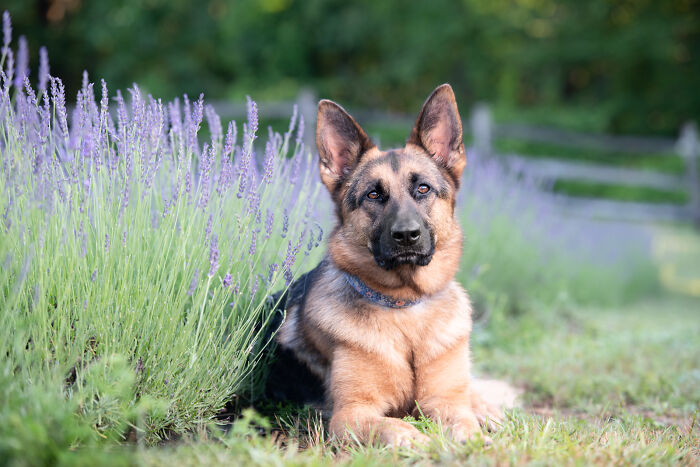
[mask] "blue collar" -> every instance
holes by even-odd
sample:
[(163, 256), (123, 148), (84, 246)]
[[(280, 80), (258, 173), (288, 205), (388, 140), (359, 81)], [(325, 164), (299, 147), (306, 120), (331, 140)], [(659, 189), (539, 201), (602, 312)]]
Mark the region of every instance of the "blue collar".
[(383, 294), (372, 289), (355, 276), (345, 273), (344, 273), (346, 281), (352, 286), (354, 290), (360, 294), (364, 298), (373, 303), (384, 307), (395, 308), (406, 308), (418, 304), (422, 300), (413, 300), (415, 301), (397, 299)]

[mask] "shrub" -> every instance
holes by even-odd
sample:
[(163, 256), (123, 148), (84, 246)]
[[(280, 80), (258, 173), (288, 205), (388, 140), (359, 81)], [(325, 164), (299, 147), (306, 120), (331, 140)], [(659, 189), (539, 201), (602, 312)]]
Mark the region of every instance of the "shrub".
[(471, 294), (480, 313), (498, 310), (513, 315), (538, 307), (572, 303), (609, 305), (640, 297), (659, 290), (654, 268), (648, 253), (650, 238), (644, 229), (634, 225), (581, 219), (561, 213), (551, 194), (544, 191), (537, 181), (504, 167), (497, 159), (483, 157), (474, 151), (469, 151), (458, 210), (466, 238), (459, 279)]
[[(0, 446), (3, 451), (21, 449), (24, 432), (16, 429), (18, 420), (42, 425), (34, 444), (53, 437), (47, 427), (60, 423), (65, 447), (95, 436), (119, 441), (131, 432), (148, 442), (171, 431), (179, 434), (211, 419), (233, 396), (255, 392), (258, 381), (255, 366), (265, 345), (266, 297), (289, 284), (304, 262), (296, 260), (319, 245), (322, 232), (305, 200), (312, 198), (319, 185), (313, 178), (294, 115), (285, 135), (271, 133), (265, 145), (258, 145), (258, 116), (255, 102), (248, 100), (248, 118), (238, 145), (236, 122), (229, 123), (225, 135), (218, 115), (202, 100), (164, 103), (132, 87), (129, 102), (117, 90), (113, 117), (107, 85), (102, 80), (99, 103), (86, 74), (74, 109), (68, 110), (62, 80), (48, 75), (48, 64), (43, 58), (36, 92), (28, 79), (26, 47), (15, 61), (7, 39), (2, 53), (0, 103), (0, 292), (0, 354), (0, 392), (23, 409), (4, 407), (0, 419)], [(198, 133), (205, 117), (211, 137), (201, 145)], [(92, 427), (87, 431), (66, 429), (77, 416), (76, 427)], [(255, 147), (265, 147), (260, 168)], [(35, 410), (23, 410), (40, 393)]]

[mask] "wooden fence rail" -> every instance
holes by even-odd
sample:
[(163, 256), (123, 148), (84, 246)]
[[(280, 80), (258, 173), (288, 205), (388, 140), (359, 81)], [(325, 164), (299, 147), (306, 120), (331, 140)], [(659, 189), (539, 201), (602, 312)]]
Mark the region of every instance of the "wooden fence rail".
[(637, 154), (657, 152), (663, 154), (678, 154), (685, 160), (685, 171), (683, 177), (679, 177), (655, 171), (620, 168), (599, 164), (575, 162), (554, 159), (526, 158), (516, 155), (506, 155), (505, 159), (510, 166), (542, 180), (552, 182), (558, 179), (581, 180), (599, 183), (633, 186), (641, 186), (669, 190), (685, 188), (689, 194), (689, 202), (684, 205), (619, 202), (599, 199), (569, 198), (558, 195), (557, 200), (565, 211), (571, 214), (596, 217), (648, 221), (691, 221), (700, 229), (700, 174), (698, 160), (700, 156), (700, 138), (694, 121), (683, 126), (678, 140), (655, 138), (602, 135), (595, 135), (520, 125), (495, 125), (487, 107), (479, 106), (473, 110), (470, 120), (470, 126), (475, 148), (487, 154), (492, 152), (492, 140), (497, 137), (550, 143), (558, 145)]

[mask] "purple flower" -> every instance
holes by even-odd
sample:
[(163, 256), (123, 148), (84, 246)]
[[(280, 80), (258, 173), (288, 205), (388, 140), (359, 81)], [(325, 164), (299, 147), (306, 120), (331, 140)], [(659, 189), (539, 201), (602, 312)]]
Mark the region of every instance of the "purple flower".
[(82, 77), (82, 83), (81, 90), (86, 91), (89, 84), (89, 79), (87, 70), (83, 70)]
[(36, 95), (34, 91), (31, 86), (28, 76), (25, 75), (23, 82), (27, 96), (32, 106), (37, 107), (38, 103)]
[(162, 218), (164, 219), (166, 218), (170, 207), (172, 203), (171, 200), (165, 200), (162, 214)]
[(268, 276), (267, 283), (271, 283), (274, 277), (274, 275), (277, 271), (279, 267), (278, 263), (273, 263), (269, 265)]
[(288, 243), (287, 251), (285, 259), (282, 265), (286, 281), (286, 286), (290, 285), (293, 279), (293, 275), (291, 271), (294, 264), (299, 251), (303, 242), (304, 237), (305, 233), (302, 233), (298, 240), (296, 244), (292, 244), (291, 240)]
[(123, 231), (122, 238), (122, 246), (125, 247), (126, 245), (127, 232), (125, 231)]
[(9, 89), (13, 83), (14, 69), (14, 56), (11, 48), (6, 48), (3, 52), (7, 57), (7, 71), (6, 75), (0, 68), (0, 73), (2, 73), (4, 81), (4, 87), (3, 92), (9, 96)]
[[(118, 218), (121, 219), (126, 208), (128, 208), (130, 197), (130, 188), (131, 184), (127, 172), (127, 176), (124, 181), (124, 185), (123, 189), (121, 193), (121, 201), (120, 208), (118, 214)], [(127, 154), (127, 166), (130, 158)]]
[(296, 142), (297, 145), (300, 145), (303, 141), (304, 134), (305, 128), (303, 115), (300, 115), (299, 119), (299, 123), (297, 131)]
[(228, 126), (225, 143), (223, 154), (224, 158), (228, 156), (233, 152), (235, 145), (237, 137), (237, 129), (235, 121), (231, 121)]
[(42, 46), (39, 51), (40, 59), (38, 74), (39, 78), (39, 90), (44, 91), (45, 93), (49, 77), (50, 70), (47, 49)]
[(188, 146), (191, 151), (195, 153), (198, 153), (197, 135), (199, 131), (203, 117), (203, 94), (200, 94), (199, 99), (195, 102), (191, 119), (186, 119), (188, 124), (187, 128), (188, 134)]
[(61, 80), (55, 77), (51, 77), (51, 93), (55, 111), (58, 117), (61, 134), (63, 138), (67, 138), (69, 134), (68, 129), (67, 116), (65, 102), (65, 89)]
[(247, 96), (247, 121), (248, 123), (247, 128), (247, 132), (248, 139), (247, 144), (252, 144), (252, 142), (255, 138), (258, 130), (258, 110), (256, 102), (251, 99), (250, 96)]
[(219, 258), (218, 239), (216, 235), (213, 235), (211, 239), (210, 246), (209, 260), (210, 266), (209, 273), (209, 277), (213, 277), (218, 269), (219, 265)]
[(301, 164), (301, 162), (302, 158), (300, 154), (296, 154), (292, 163), (291, 175), (290, 173), (289, 181), (291, 185), (295, 185), (298, 179), (298, 175)]
[(12, 31), (11, 20), (10, 15), (8, 11), (4, 11), (3, 16), (3, 49), (8, 49), (11, 42), (12, 35)]
[(265, 238), (266, 240), (270, 238), (272, 234), (273, 225), (274, 221), (274, 212), (270, 209), (268, 208), (266, 212), (265, 231), (266, 231)]
[(105, 234), (105, 253), (108, 253), (110, 248), (110, 239), (109, 234)]
[(97, 269), (94, 269), (91, 275), (91, 281), (94, 283), (97, 277)]
[(196, 289), (198, 282), (199, 269), (197, 268), (196, 268), (191, 282), (187, 293), (188, 296), (192, 296), (194, 293)]
[(288, 130), (288, 134), (291, 134), (295, 127), (298, 114), (298, 105), (294, 103), (292, 116), (290, 119)]
[(258, 230), (252, 230), (251, 235), (251, 241), (249, 249), (249, 255), (252, 256), (254, 255), (256, 251), (257, 231)]
[(285, 238), (289, 228), (289, 218), (288, 213), (286, 207), (283, 212), (283, 226), (281, 236), (283, 238)]
[(210, 235), (211, 235), (213, 219), (213, 215), (210, 213), (207, 224), (205, 230), (205, 241), (209, 241)]
[(172, 130), (175, 134), (182, 134), (182, 120), (181, 116), (179, 99), (175, 97), (174, 101), (169, 103), (168, 106), (169, 117)]
[(249, 153), (244, 153), (242, 158), (240, 167), (239, 184), (239, 188), (237, 194), (237, 198), (242, 198), (246, 191), (248, 181), (249, 173), (249, 167), (250, 157), (251, 157)]
[(222, 127), (221, 120), (217, 113), (212, 105), (208, 105), (205, 107), (205, 111), (211, 135), (212, 141), (212, 146), (216, 142), (220, 141), (222, 137)]
[(273, 146), (271, 141), (268, 141), (266, 144), (264, 164), (264, 181), (268, 184), (272, 183), (273, 179), (274, 171), (274, 151)]
[(188, 170), (185, 176), (185, 190), (187, 195), (188, 201), (188, 205), (189, 203), (192, 185), (191, 176), (191, 172), (188, 168)]
[(25, 36), (20, 36), (18, 42), (17, 56), (16, 67), (16, 72), (14, 84), (17, 87), (21, 87), (25, 77), (28, 75), (29, 55), (27, 43)]
[(126, 131), (127, 131), (126, 127), (128, 120), (126, 105), (120, 90), (117, 90), (116, 96), (117, 104), (117, 122), (119, 133), (119, 150), (121, 154), (128, 155), (130, 151), (127, 151), (127, 143), (126, 139), (127, 137)]
[(250, 293), (250, 297), (252, 298), (256, 296), (258, 291), (259, 285), (259, 279), (260, 278), (256, 277), (255, 281), (251, 288)]
[(288, 286), (293, 282), (293, 273), (288, 269), (284, 269), (283, 273), (285, 280), (285, 285)]
[(307, 244), (307, 248), (305, 254), (307, 256), (309, 255), (311, 251), (314, 247), (315, 242), (313, 241), (315, 240), (313, 234), (313, 232), (310, 232), (309, 236), (309, 240)]
[(230, 273), (226, 273), (223, 279), (223, 280), (222, 284), (224, 288), (228, 288), (231, 286), (232, 280), (232, 276)]
[(319, 230), (315, 246), (319, 246), (320, 243), (323, 239), (323, 229), (320, 224), (316, 224)]

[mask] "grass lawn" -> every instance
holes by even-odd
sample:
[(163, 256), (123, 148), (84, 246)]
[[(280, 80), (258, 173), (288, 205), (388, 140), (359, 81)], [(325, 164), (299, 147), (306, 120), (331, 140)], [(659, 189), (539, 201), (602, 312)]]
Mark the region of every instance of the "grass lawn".
[(212, 437), (211, 431), (175, 445), (138, 450), (124, 458), (148, 465), (239, 463), (307, 465), (328, 464), (340, 461), (352, 465), (390, 465), (398, 461), (422, 463), (533, 464), (661, 464), (696, 465), (700, 460), (700, 421), (696, 421), (700, 399), (700, 344), (696, 338), (700, 334), (699, 303), (689, 299), (667, 298), (627, 306), (621, 309), (562, 309), (507, 321), (481, 329), (477, 327), (474, 338), (474, 360), (479, 371), (507, 379), (523, 389), (522, 407), (510, 411), (502, 429), (491, 435), (494, 444), (486, 447), (480, 438), (463, 446), (447, 441), (435, 424), (416, 420), (415, 424), (433, 437), (429, 446), (397, 450), (381, 447), (340, 446), (325, 439), (316, 416), (285, 417), (284, 421), (270, 424), (272, 435), (259, 436), (261, 422), (239, 421), (228, 434)]

